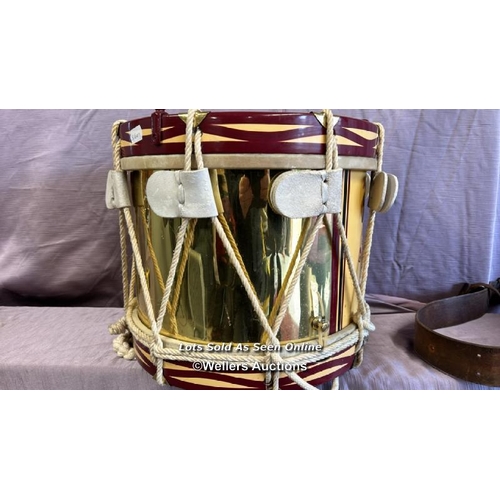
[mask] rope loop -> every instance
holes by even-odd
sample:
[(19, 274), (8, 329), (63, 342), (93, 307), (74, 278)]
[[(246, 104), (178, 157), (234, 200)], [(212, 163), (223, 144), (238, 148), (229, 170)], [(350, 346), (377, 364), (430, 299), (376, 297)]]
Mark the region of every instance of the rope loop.
[(383, 170), (384, 153), (385, 143), (385, 130), (384, 126), (380, 123), (375, 123), (377, 126), (379, 130), (379, 143), (377, 149), (377, 171), (380, 172)]
[(133, 346), (133, 341), (132, 334), (127, 333), (125, 334), (121, 334), (116, 337), (113, 342), (113, 348), (118, 357), (128, 360), (135, 360), (136, 356), (135, 350)]
[(325, 109), (324, 112), (326, 119), (327, 138), (326, 161), (326, 171), (337, 170), (339, 167), (339, 160), (337, 139), (334, 128), (335, 124), (335, 118), (332, 111), (329, 109)]
[(119, 120), (114, 123), (112, 127), (111, 138), (112, 142), (113, 156), (113, 165), (115, 171), (122, 171), (121, 164), (121, 142), (119, 134), (119, 129), (121, 125), (126, 122), (123, 120)]
[(193, 144), (194, 142), (194, 150), (198, 171), (204, 168), (201, 143), (202, 141), (202, 133), (198, 125), (196, 127), (196, 117), (199, 110), (195, 109), (190, 109), (187, 114), (186, 125), (185, 161), (184, 171), (190, 171), (192, 168)]
[(128, 332), (128, 328), (127, 324), (126, 317), (123, 317), (115, 323), (109, 326), (109, 331), (110, 335), (115, 336), (127, 333)]
[(369, 311), (369, 306), (368, 308), (368, 313), (364, 313), (358, 312), (353, 315), (353, 320), (358, 327), (360, 334), (363, 334), (363, 332), (374, 332), (376, 328), (371, 319), (371, 315)]

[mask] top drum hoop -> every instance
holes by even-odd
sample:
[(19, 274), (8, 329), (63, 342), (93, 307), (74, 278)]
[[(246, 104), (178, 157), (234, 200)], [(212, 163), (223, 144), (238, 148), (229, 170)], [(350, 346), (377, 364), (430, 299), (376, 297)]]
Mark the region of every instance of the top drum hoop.
[[(325, 165), (326, 139), (325, 118), (323, 113), (214, 112), (204, 113), (199, 112), (197, 123), (202, 133), (202, 147), (206, 168), (239, 169), (243, 162), (246, 169), (287, 169), (292, 168), (323, 169)], [(119, 133), (121, 141), (122, 165), (123, 170), (164, 169), (180, 169), (184, 166), (186, 115), (172, 115), (158, 111), (151, 117), (134, 120), (121, 125)], [(377, 168), (377, 149), (379, 141), (379, 130), (377, 125), (365, 120), (337, 116), (335, 127), (341, 168), (372, 171)]]

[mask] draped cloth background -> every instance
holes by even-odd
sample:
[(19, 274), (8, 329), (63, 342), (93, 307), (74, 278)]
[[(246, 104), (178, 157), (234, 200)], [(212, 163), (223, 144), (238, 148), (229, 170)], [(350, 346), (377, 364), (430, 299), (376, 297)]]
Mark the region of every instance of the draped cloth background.
[[(115, 357), (106, 327), (121, 315), (122, 293), (117, 211), (107, 211), (104, 200), (107, 173), (112, 167), (110, 130), (114, 121), (148, 116), (153, 110), (0, 110), (0, 357), (0, 389), (82, 389), (157, 389), (156, 383), (136, 364)], [(500, 164), (500, 110), (333, 110), (338, 114), (381, 122), (386, 128), (385, 170), (398, 176), (400, 183), (399, 198), (390, 213), (378, 215), (367, 291), (375, 300), (372, 308), (377, 329), (368, 342), (363, 365), (342, 378), (341, 387), (353, 389), (423, 389), (427, 388), (456, 389), (473, 387), (430, 368), (412, 353), (413, 316), (420, 303), (456, 294), (463, 282), (482, 282), (500, 278), (500, 207), (499, 194)], [(35, 308), (15, 306), (44, 306)]]
[[(87, 306), (120, 306), (121, 290), (117, 214), (104, 208), (104, 196), (107, 171), (112, 168), (110, 130), (114, 120), (147, 116), (153, 110), (0, 110), (0, 197), (2, 212), (0, 219), (0, 305)], [(385, 170), (399, 176), (400, 196), (391, 212), (378, 217), (367, 292), (407, 298), (424, 302), (454, 294), (463, 282), (489, 281), (500, 276), (500, 209), (499, 194), (500, 164), (500, 110), (356, 110), (333, 110), (338, 114), (381, 122), (386, 128)]]

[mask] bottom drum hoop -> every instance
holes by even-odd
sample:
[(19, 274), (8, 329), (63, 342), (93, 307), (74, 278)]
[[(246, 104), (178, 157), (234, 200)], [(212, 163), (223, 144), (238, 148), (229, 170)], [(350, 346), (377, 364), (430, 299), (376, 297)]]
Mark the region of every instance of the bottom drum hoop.
[[(215, 390), (263, 390), (269, 388), (268, 378), (269, 368), (274, 372), (272, 364), (263, 354), (251, 356), (252, 350), (242, 352), (237, 350), (241, 346), (233, 345), (232, 350), (223, 354), (218, 350), (214, 356), (206, 351), (188, 351), (182, 357), (181, 342), (173, 343), (168, 339), (164, 339), (164, 345), (169, 346), (171, 354), (162, 356), (162, 370), (164, 379), (170, 386), (190, 390), (210, 389)], [(287, 351), (287, 347), (283, 345), (283, 369), (294, 369), (306, 383), (314, 387), (321, 387), (339, 378), (353, 368), (356, 358), (356, 353), (359, 336), (356, 326), (352, 324), (337, 335), (334, 342), (332, 338), (326, 352), (321, 349), (321, 359), (314, 361), (307, 360), (311, 355)], [(137, 361), (142, 368), (153, 377), (157, 376), (157, 366), (151, 355), (150, 347), (153, 336), (152, 331), (140, 320), (136, 305), (129, 310), (127, 317), (127, 324), (131, 332)], [(297, 390), (302, 388), (282, 370), (279, 376), (279, 387), (283, 390)]]

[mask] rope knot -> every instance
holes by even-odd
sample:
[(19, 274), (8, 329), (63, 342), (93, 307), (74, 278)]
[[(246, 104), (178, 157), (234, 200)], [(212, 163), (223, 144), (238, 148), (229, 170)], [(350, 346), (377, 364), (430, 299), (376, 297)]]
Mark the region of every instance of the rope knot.
[(131, 361), (135, 359), (136, 355), (133, 345), (132, 335), (129, 333), (124, 334), (120, 334), (113, 342), (113, 348), (118, 357)]
[(108, 330), (109, 330), (110, 335), (114, 336), (119, 335), (125, 334), (129, 332), (126, 319), (125, 317), (124, 317), (120, 319), (120, 320), (113, 324), (109, 326)]
[(164, 355), (162, 354), (163, 346), (160, 338), (156, 334), (151, 342), (149, 346), (151, 362), (156, 366), (156, 374), (155, 378), (158, 385), (162, 386), (166, 385), (166, 380), (163, 373), (164, 365)]
[(366, 311), (363, 313), (359, 311), (355, 313), (353, 319), (359, 329), (360, 333), (366, 333), (373, 332), (377, 329), (371, 320), (371, 312), (369, 306), (365, 305)]
[(354, 322), (358, 325), (359, 337), (359, 341), (355, 351), (356, 357), (355, 362), (353, 368), (359, 367), (363, 362), (364, 356), (364, 348), (365, 344), (370, 332), (375, 331), (375, 327), (371, 320), (371, 315), (369, 306), (365, 303), (365, 312), (364, 314), (358, 311), (354, 316)]
[(163, 357), (163, 353), (164, 347), (161, 338), (156, 337), (154, 338), (153, 338), (151, 343), (149, 346), (150, 353), (154, 358), (158, 359)]

